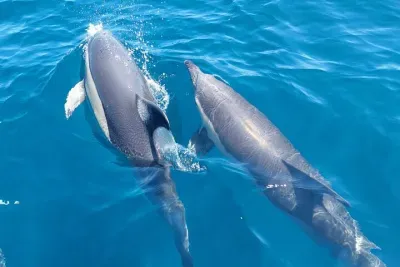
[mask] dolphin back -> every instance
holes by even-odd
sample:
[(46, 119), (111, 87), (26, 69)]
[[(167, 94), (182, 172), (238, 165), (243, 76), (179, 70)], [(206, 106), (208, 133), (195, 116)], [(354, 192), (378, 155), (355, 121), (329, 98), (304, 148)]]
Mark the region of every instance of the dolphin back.
[(349, 202), (332, 189), (330, 185), (301, 155), (290, 142), (270, 120), (254, 106), (229, 86), (211, 75), (203, 73), (192, 61), (186, 61), (194, 85), (196, 102), (203, 117), (211, 129), (214, 143), (223, 151), (238, 161), (246, 164), (256, 176), (264, 182), (266, 187), (270, 183), (276, 183), (285, 180), (287, 186), (281, 190), (292, 194), (295, 188), (300, 188), (329, 193), (345, 205), (350, 206)]
[(112, 144), (133, 161), (136, 166), (145, 166), (157, 164), (157, 157), (154, 147), (152, 137), (153, 131), (158, 127), (164, 127), (169, 129), (169, 123), (164, 113), (157, 105), (154, 98), (142, 73), (131, 57), (127, 49), (108, 31), (101, 31), (94, 36), (89, 42), (87, 48), (87, 57), (88, 72), (85, 77), (90, 77), (93, 81), (93, 85), (85, 90), (96, 91), (104, 113), (109, 140)]

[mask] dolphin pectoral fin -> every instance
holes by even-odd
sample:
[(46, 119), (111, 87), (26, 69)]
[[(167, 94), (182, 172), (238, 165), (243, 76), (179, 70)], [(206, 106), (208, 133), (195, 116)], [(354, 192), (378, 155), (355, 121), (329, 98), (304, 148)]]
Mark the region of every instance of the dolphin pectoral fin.
[(208, 136), (208, 135), (207, 131), (205, 127), (201, 127), (194, 133), (193, 134), (189, 142), (189, 148), (193, 149), (197, 155), (201, 155), (202, 156), (206, 154), (214, 147), (214, 143), (213, 142)]
[(169, 124), (168, 118), (167, 118), (165, 113), (161, 110), (161, 108), (154, 103), (146, 99), (141, 97), (138, 95), (136, 95), (136, 103), (140, 118), (141, 118), (144, 123), (145, 123), (150, 134), (152, 134), (156, 128), (161, 127), (163, 127), (169, 130), (170, 129)]
[(84, 81), (82, 80), (76, 84), (69, 92), (67, 96), (66, 101), (64, 106), (66, 118), (69, 119), (69, 118), (77, 107), (85, 100), (85, 94)]
[(282, 161), (283, 163), (287, 168), (291, 174), (292, 177), (296, 177), (296, 181), (293, 181), (294, 187), (301, 188), (308, 190), (313, 190), (322, 192), (330, 195), (337, 200), (347, 207), (351, 207), (351, 204), (345, 199), (341, 196), (335, 191), (326, 183), (321, 182), (321, 181), (309, 176), (309, 175), (303, 172), (297, 168), (285, 161)]

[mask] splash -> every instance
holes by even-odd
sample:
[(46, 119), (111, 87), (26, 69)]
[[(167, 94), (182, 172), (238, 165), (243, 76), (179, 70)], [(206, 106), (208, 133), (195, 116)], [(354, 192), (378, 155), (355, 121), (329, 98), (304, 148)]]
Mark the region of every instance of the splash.
[(151, 78), (146, 69), (145, 72), (145, 76), (144, 74), (147, 83), (152, 93), (156, 100), (159, 107), (160, 107), (165, 113), (168, 107), (170, 98), (165, 86), (160, 84)]
[(195, 154), (190, 150), (176, 143), (172, 134), (170, 131), (164, 128), (159, 128), (154, 131), (153, 137), (158, 155), (162, 160), (165, 164), (169, 165), (175, 169), (186, 172), (200, 172), (206, 170), (200, 164)]
[[(21, 203), (18, 201), (11, 202), (7, 200), (8, 201), (5, 201), (1, 199), (0, 200), (0, 205), (4, 205), (7, 206), (11, 204), (12, 206), (12, 204), (14, 205), (18, 205)], [(1, 267), (1, 264), (0, 266)]]
[(178, 155), (182, 168), (181, 170), (185, 171), (196, 172), (202, 172), (206, 171), (206, 167), (200, 164), (196, 154), (192, 151), (189, 149), (179, 144), (176, 144), (177, 148)]
[(138, 60), (142, 63), (141, 69), (143, 73), (149, 87), (152, 93), (155, 98), (158, 105), (165, 113), (167, 109), (169, 104), (170, 97), (164, 85), (159, 81), (154, 80), (150, 74), (149, 67), (151, 63), (151, 56), (149, 55), (149, 51), (153, 46), (145, 40), (145, 32), (143, 23), (139, 23), (141, 24), (137, 25), (137, 29), (134, 32), (136, 39), (138, 42), (138, 46), (135, 50), (139, 51), (140, 57)]
[(174, 169), (185, 172), (199, 173), (206, 172), (208, 167), (203, 163), (211, 163), (209, 159), (202, 159), (203, 164), (201, 164), (200, 160), (194, 149), (190, 147), (191, 146), (186, 147), (178, 143), (174, 143), (173, 146), (168, 149), (164, 154), (165, 158), (171, 165)]
[(83, 41), (79, 46), (83, 51), (83, 57), (85, 54), (86, 50), (88, 41), (97, 33), (103, 30), (103, 25), (101, 21), (100, 23), (96, 24), (94, 24), (90, 23), (87, 28), (86, 31), (86, 35)]
[(103, 30), (103, 25), (100, 21), (100, 23), (95, 25), (95, 24), (90, 23), (86, 31), (87, 31), (87, 38), (91, 38), (92, 37), (97, 33)]

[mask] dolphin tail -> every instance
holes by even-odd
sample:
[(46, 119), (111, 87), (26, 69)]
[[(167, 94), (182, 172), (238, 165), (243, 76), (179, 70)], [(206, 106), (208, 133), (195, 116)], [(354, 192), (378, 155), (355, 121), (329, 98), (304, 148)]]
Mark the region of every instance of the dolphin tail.
[[(187, 225), (185, 215), (185, 209), (183, 204), (175, 193), (173, 197), (166, 204), (168, 205), (163, 210), (163, 214), (172, 228), (174, 233), (175, 245), (180, 254), (183, 267), (193, 267), (193, 262), (192, 257), (189, 251), (189, 237)], [(171, 189), (175, 190), (175, 186), (170, 176), (170, 168), (165, 168), (164, 175), (166, 180), (169, 181)]]
[(282, 162), (286, 167), (293, 177), (302, 177), (297, 181), (293, 181), (294, 187), (314, 191), (319, 191), (322, 193), (328, 194), (332, 196), (340, 202), (347, 207), (351, 207), (351, 204), (345, 199), (335, 191), (332, 189), (330, 185), (326, 183), (323, 179), (318, 179), (314, 178), (295, 167), (288, 162), (282, 159)]
[(311, 223), (315, 231), (329, 241), (334, 246), (336, 255), (341, 258), (349, 262), (354, 266), (359, 267), (382, 267), (387, 266), (377, 257), (371, 253), (372, 249), (381, 249), (368, 239), (361, 231), (356, 221), (350, 215), (343, 204), (330, 194), (323, 194), (314, 207)]
[[(157, 168), (149, 180), (147, 177), (145, 181), (147, 189), (146, 190), (146, 194), (151, 202), (160, 207), (159, 212), (166, 220), (170, 226), (172, 228), (176, 247), (180, 255), (183, 267), (193, 267), (193, 261), (189, 249), (189, 237), (185, 214), (185, 209), (183, 204), (177, 195), (175, 185), (170, 175), (170, 170), (169, 166), (164, 168)], [(144, 178), (143, 171), (140, 176)]]
[(355, 266), (360, 267), (386, 267), (386, 264), (380, 259), (369, 251), (362, 251), (355, 260)]

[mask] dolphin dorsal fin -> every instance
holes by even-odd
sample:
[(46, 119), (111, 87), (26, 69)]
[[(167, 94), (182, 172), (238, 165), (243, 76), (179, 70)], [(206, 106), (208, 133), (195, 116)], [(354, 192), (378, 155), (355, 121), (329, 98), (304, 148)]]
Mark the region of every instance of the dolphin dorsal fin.
[(148, 131), (152, 134), (156, 128), (161, 127), (163, 127), (169, 130), (170, 128), (169, 121), (165, 114), (161, 109), (161, 108), (154, 103), (138, 95), (136, 95), (136, 104), (138, 111), (140, 117), (147, 127)]
[(337, 200), (347, 207), (351, 207), (351, 204), (345, 199), (335, 191), (331, 188), (331, 186), (326, 183), (316, 179), (305, 173), (284, 160), (282, 160), (283, 164), (287, 167), (288, 171), (292, 174), (293, 177), (298, 177), (302, 178), (295, 182), (295, 187), (300, 188), (312, 190), (318, 190), (322, 193), (326, 193), (326, 194), (330, 195)]

